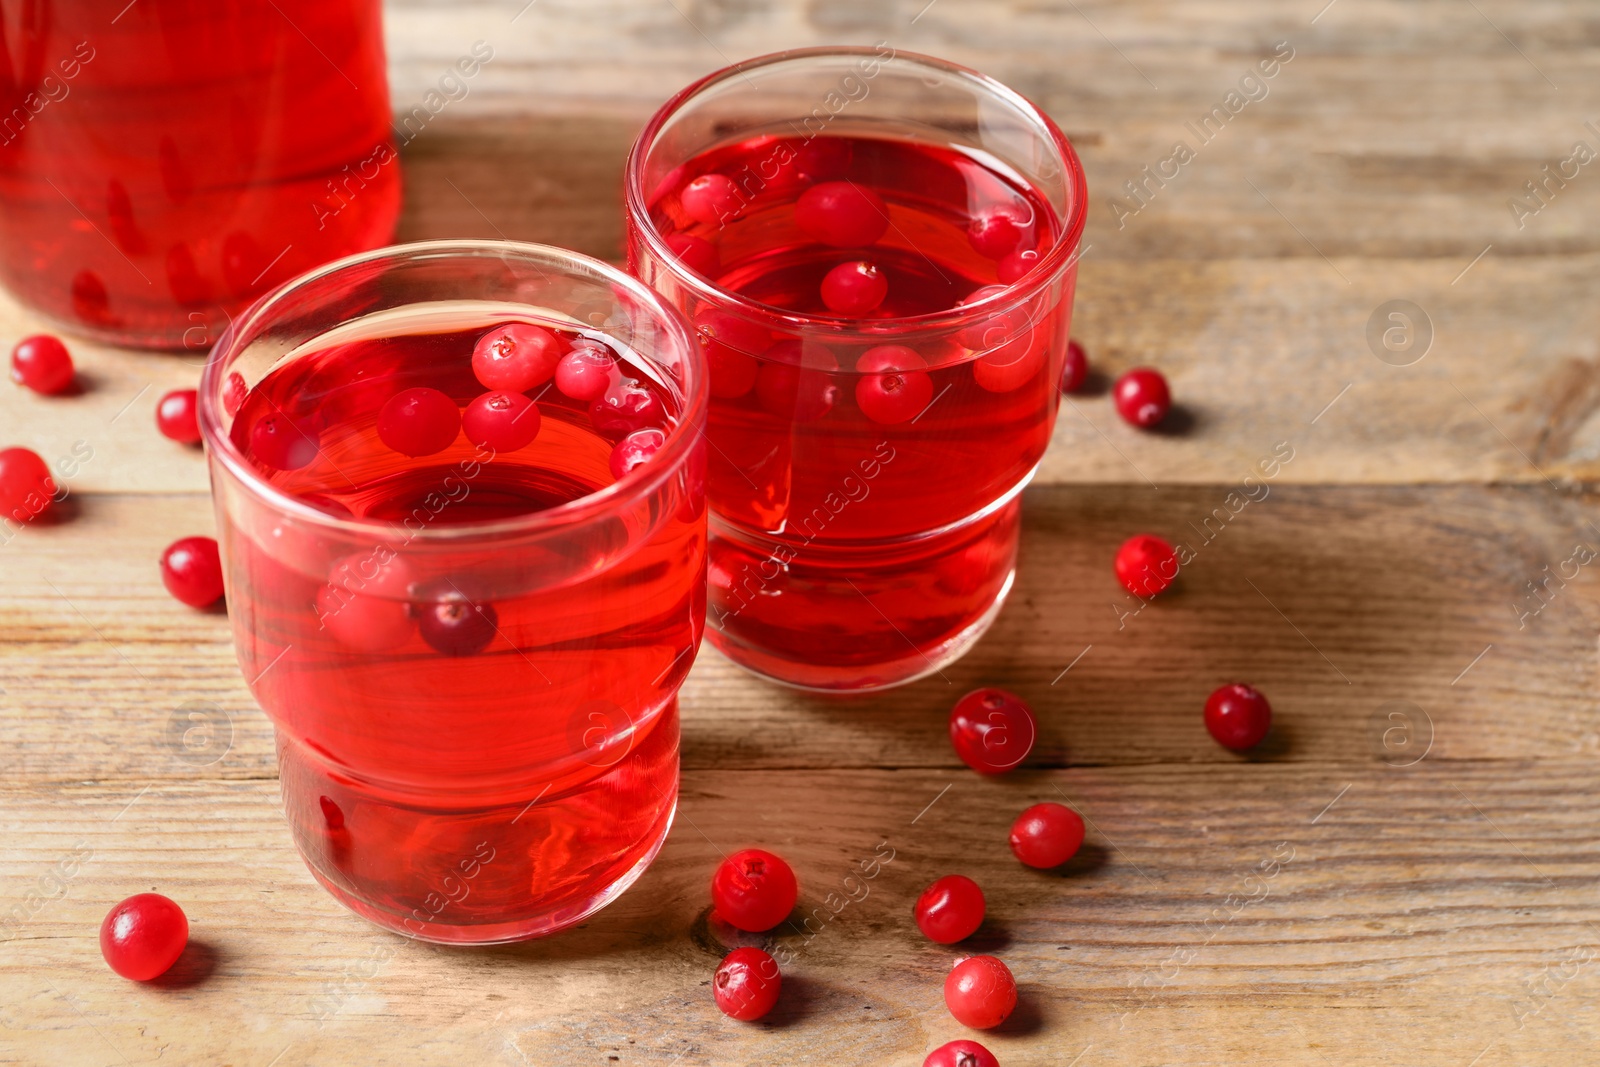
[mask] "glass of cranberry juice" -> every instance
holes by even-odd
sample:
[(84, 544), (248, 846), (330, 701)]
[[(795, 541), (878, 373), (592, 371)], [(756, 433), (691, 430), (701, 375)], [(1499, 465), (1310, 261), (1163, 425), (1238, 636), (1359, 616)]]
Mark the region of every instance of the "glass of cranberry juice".
[(349, 908), (389, 929), (432, 942), (493, 943), (544, 935), (574, 924), (616, 896), (644, 871), (667, 834), (677, 797), (679, 732), (676, 693), (696, 654), (705, 619), (704, 361), (687, 323), (652, 291), (608, 265), (555, 248), (499, 242), (424, 242), (347, 258), (288, 283), (254, 305), (218, 341), (199, 390), (235, 644), (244, 677), (276, 728), (283, 801), (295, 842), (315, 877)]
[(976, 71), (883, 47), (798, 50), (743, 62), (685, 89), (654, 116), (633, 148), (626, 176), (630, 269), (690, 317), (709, 364), (710, 623), (712, 644), (746, 668), (787, 684), (821, 690), (864, 690), (898, 684), (935, 672), (969, 648), (994, 619), (1013, 580), (1019, 529), (1019, 497), (1045, 451), (1055, 421), (1087, 193), (1082, 167), (1059, 128), (1027, 100)]

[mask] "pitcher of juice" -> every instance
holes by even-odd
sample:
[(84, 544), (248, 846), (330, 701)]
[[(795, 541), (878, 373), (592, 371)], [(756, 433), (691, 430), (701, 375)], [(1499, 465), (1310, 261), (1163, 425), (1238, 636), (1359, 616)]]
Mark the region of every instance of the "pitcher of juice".
[(391, 130), (380, 0), (111, 0), (0, 0), (0, 282), (19, 299), (68, 330), (120, 344), (207, 352), (235, 313), (261, 293), (328, 260), (389, 243), (400, 203), (399, 161)]

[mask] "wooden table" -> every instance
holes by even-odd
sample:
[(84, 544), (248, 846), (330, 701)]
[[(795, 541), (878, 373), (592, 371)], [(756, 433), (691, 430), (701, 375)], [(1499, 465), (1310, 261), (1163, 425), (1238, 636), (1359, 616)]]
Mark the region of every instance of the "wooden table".
[[(724, 60), (806, 43), (884, 41), (972, 63), (1030, 94), (1056, 115), (1083, 155), (1094, 197), (1074, 326), (1101, 375), (1100, 393), (1070, 398), (1027, 508), (1020, 583), (992, 633), (947, 674), (862, 703), (826, 703), (761, 685), (705, 649), (684, 691), (683, 791), (678, 822), (660, 859), (633, 890), (580, 928), (545, 942), (470, 952), (397, 941), (347, 913), (315, 885), (292, 848), (281, 814), (270, 728), (239, 678), (224, 617), (185, 610), (162, 591), (154, 561), (168, 541), (213, 527), (202, 458), (156, 436), (155, 397), (196, 378), (195, 360), (75, 345), (89, 391), (55, 401), (0, 387), (0, 439), (53, 457), (92, 447), (60, 515), (0, 545), (0, 908), (0, 1061), (34, 1064), (914, 1064), (960, 1031), (940, 1001), (951, 953), (917, 937), (908, 912), (917, 890), (951, 869), (973, 874), (989, 892), (990, 920), (973, 944), (1008, 959), (1023, 986), (1022, 1008), (990, 1042), (1006, 1064), (1565, 1065), (1592, 1061), (1600, 1027), (1598, 569), (1572, 562), (1600, 549), (1590, 485), (1600, 473), (1600, 170), (1591, 164), (1519, 220), (1507, 202), (1581, 140), (1600, 148), (1600, 46), (1589, 11), (1557, 0), (1297, 0), (1285, 4), (954, 0), (534, 0), (392, 0), (388, 24), (396, 110), (404, 111), (478, 38), (496, 50), (481, 76), (408, 147), (403, 238), (506, 235), (619, 257), (618, 181), (626, 145), (660, 98)], [(878, 849), (894, 860), (813, 938), (780, 937), (798, 957), (770, 1020), (741, 1026), (716, 1013), (707, 984), (725, 943), (708, 918), (707, 880), (720, 851), (756, 842), (791, 858), (810, 909)], [(943, 730), (952, 699), (982, 682), (1014, 687), (1039, 710), (1043, 737), (1027, 770), (984, 781), (957, 764)], [(195, 944), (166, 981), (135, 987), (99, 960), (97, 923), (115, 900), (154, 887), (184, 903)], [(1026, 804), (1066, 797), (1092, 826), (1082, 855), (1059, 873), (1023, 870), (1006, 851), (1008, 820)], [(1108, 565), (1122, 538), (1146, 529), (1189, 542), (1199, 553), (1175, 592), (1132, 616)], [(1278, 714), (1270, 742), (1246, 759), (1210, 742), (1199, 711), (1213, 685), (1242, 677), (1269, 693)], [(1182, 405), (1181, 433), (1139, 433), (1118, 421), (1103, 394), (1105, 377), (1140, 362), (1164, 368)], [(1282, 40), (1294, 57), (1206, 144), (1185, 125), (1212, 110)], [(1398, 353), (1368, 343), (1375, 312), (1395, 299), (1422, 309), (1432, 340)], [(1195, 158), (1138, 204), (1123, 189), (1182, 139)], [(1282, 446), (1294, 451), (1263, 499), (1236, 505), (1253, 464)], [(0, 308), (0, 346), (38, 325), (10, 304)]]

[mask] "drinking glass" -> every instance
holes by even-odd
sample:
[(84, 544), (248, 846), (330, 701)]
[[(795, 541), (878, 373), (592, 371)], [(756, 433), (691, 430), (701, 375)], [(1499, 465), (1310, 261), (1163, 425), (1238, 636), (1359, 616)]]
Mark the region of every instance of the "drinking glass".
[[(883, 47), (804, 49), (745, 61), (687, 87), (654, 115), (632, 149), (625, 180), (629, 268), (692, 319), (709, 361), (710, 641), (752, 672), (794, 686), (822, 690), (871, 690), (935, 673), (970, 647), (994, 620), (1014, 578), (1021, 492), (1035, 472), (1055, 425), (1087, 193), (1083, 170), (1068, 141), (1047, 115), (1009, 88), (962, 66)], [(827, 280), (858, 261), (888, 284), (873, 311), (854, 314), (850, 290), (831, 303)]]
[[(560, 249), (525, 244), (463, 241), (401, 245), (341, 260), (289, 282), (250, 307), (221, 338), (202, 376), (200, 399), (234, 639), (242, 673), (276, 729), (283, 803), (295, 843), (317, 880), (353, 911), (391, 930), (438, 943), (490, 943), (533, 938), (574, 924), (612, 899), (644, 872), (668, 833), (677, 797), (679, 728), (676, 693), (696, 653), (704, 624), (704, 362), (686, 322), (653, 292), (609, 265)], [(466, 432), (420, 460), (372, 445), (379, 414), (401, 390), (427, 383), (463, 405), (484, 393), (471, 364), (473, 338), (506, 321), (553, 323), (608, 344), (654, 388), (664, 411), (665, 439), (651, 461), (616, 476), (607, 472), (612, 443), (596, 435), (586, 412), (547, 385), (536, 400), (543, 418), (535, 441), (515, 451), (474, 445)], [(275, 453), (262, 451), (263, 426), (296, 435)]]

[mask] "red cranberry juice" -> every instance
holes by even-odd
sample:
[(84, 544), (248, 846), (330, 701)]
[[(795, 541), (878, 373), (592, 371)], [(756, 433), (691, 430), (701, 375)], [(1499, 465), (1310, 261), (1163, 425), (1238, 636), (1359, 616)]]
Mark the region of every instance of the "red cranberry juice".
[[(520, 541), (424, 539), (522, 517), (584, 498), (613, 484), (619, 436), (642, 427), (621, 425), (547, 381), (530, 391), (538, 435), (515, 450), (475, 445), (471, 403), (486, 394), (471, 365), (475, 344), (497, 317), (451, 311), (452, 322), (392, 317), (292, 357), (241, 398), (232, 440), (277, 488), (325, 512), (383, 524), (368, 540), (335, 544), (287, 515), (227, 523), (228, 593), (244, 674), (277, 726), (284, 804), (298, 844), (318, 878), (356, 911), (401, 932), (431, 940), (484, 942), (532, 936), (568, 925), (625, 887), (653, 855), (670, 822), (676, 796), (679, 734), (675, 693), (694, 658), (704, 617), (703, 490), (675, 477), (662, 491), (576, 533)], [(437, 451), (414, 458), (397, 450), (393, 400), (420, 388), (450, 398)], [(643, 419), (669, 430), (678, 412), (671, 393), (621, 357), (609, 385), (650, 396)], [(450, 436), (459, 409), (467, 409), (464, 428)]]
[(391, 132), (379, 0), (238, 0), (225, 4), (146, 0), (126, 6), (71, 0), (0, 2), (0, 281), (25, 301), (60, 322), (112, 340), (155, 347), (209, 348), (232, 314), (257, 295), (327, 260), (382, 245), (390, 239), (400, 204), (399, 165)]
[[(1018, 493), (1042, 456), (1053, 428), (1070, 315), (1073, 273), (1023, 307), (979, 321), (939, 341), (898, 341), (896, 321), (972, 303), (1025, 276), (1062, 236), (1059, 220), (1043, 196), (995, 163), (954, 149), (886, 139), (820, 137), (804, 143), (762, 136), (697, 157), (663, 184), (652, 220), (686, 264), (724, 289), (811, 323), (799, 341), (776, 316), (756, 325), (706, 305), (693, 313), (712, 368), (708, 493), (714, 508), (709, 592), (714, 643), (741, 662), (787, 681), (825, 688), (883, 684), (923, 673), (982, 628), (1010, 584), (1018, 529)], [(828, 343), (829, 324), (865, 330), (882, 321), (882, 339), (873, 345)]]

